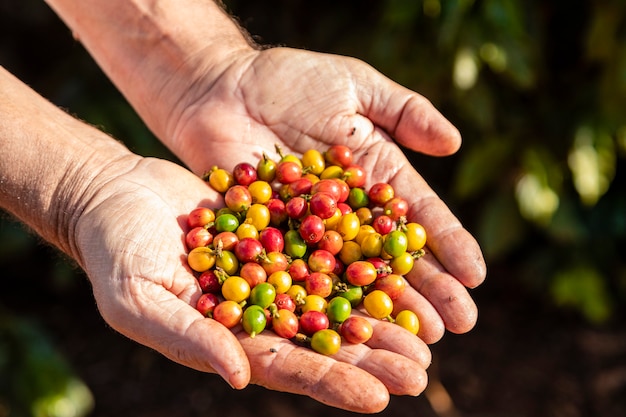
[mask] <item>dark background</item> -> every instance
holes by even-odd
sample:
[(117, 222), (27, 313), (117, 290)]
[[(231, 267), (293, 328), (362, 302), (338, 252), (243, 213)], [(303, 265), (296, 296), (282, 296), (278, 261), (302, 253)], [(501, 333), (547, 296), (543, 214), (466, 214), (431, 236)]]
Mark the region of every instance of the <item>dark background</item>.
[[(406, 153), (482, 245), (489, 265), (487, 282), (472, 292), (481, 312), (476, 328), (466, 335), (447, 335), (434, 346), (429, 389), (419, 398), (395, 397), (382, 415), (543, 417), (626, 416), (626, 334), (624, 301), (626, 297), (626, 193), (624, 156), (626, 145), (626, 6), (621, 1), (427, 0), (343, 1), (262, 0), (225, 2), (259, 41), (359, 57), (395, 80), (425, 95), (461, 130), (465, 142), (459, 154), (444, 159)], [(95, 405), (89, 416), (191, 416), (195, 415), (246, 416), (349, 416), (306, 398), (250, 387), (241, 392), (233, 391), (217, 377), (186, 369), (111, 331), (97, 313), (88, 282), (79, 269), (3, 214), (0, 230), (0, 417), (37, 415), (72, 416), (90, 403), (89, 389)], [(0, 1), (0, 64), (59, 106), (119, 138), (138, 154), (175, 159), (153, 137), (63, 24), (41, 0)], [(477, 71), (466, 84), (455, 82), (459, 62)], [(599, 179), (590, 191), (577, 187), (577, 175)], [(572, 162), (575, 155), (585, 155), (592, 164), (580, 173)], [(535, 194), (520, 186), (529, 178), (535, 180)]]

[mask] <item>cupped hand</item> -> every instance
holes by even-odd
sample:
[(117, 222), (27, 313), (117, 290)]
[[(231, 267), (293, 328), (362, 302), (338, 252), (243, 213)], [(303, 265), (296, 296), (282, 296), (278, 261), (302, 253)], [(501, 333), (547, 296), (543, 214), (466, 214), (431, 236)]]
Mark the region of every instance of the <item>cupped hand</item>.
[(422, 224), (428, 233), (427, 254), (407, 278), (413, 287), (398, 302), (398, 308), (411, 308), (419, 314), (422, 322), (420, 337), (429, 343), (439, 340), (446, 329), (460, 334), (471, 329), (477, 320), (477, 309), (467, 290), (479, 285), (485, 277), (485, 264), (478, 244), (411, 165), (397, 144), (430, 155), (439, 156), (454, 153), (460, 146), (460, 133), (423, 97), (393, 82), (363, 62), (352, 58), (284, 48), (274, 48), (261, 51), (240, 51), (224, 67), (215, 67), (193, 82), (193, 88), (184, 94), (167, 125), (166, 141), (174, 152), (196, 173), (200, 174), (215, 165), (230, 169), (240, 161), (255, 163), (264, 152), (275, 157), (274, 146), (279, 144), (285, 153), (301, 154), (312, 147), (322, 151), (334, 144), (345, 144), (353, 150), (356, 163), (364, 167), (369, 174), (367, 183), (388, 182), (410, 202), (409, 218)]
[(265, 331), (251, 339), (240, 327), (230, 331), (217, 322), (200, 314), (194, 307), (201, 293), (197, 280), (186, 264), (184, 240), (187, 213), (197, 206), (220, 207), (222, 203), (218, 195), (194, 174), (175, 164), (161, 160), (128, 156), (105, 167), (97, 182), (99, 186), (80, 215), (74, 232), (79, 261), (89, 276), (99, 310), (106, 321), (116, 330), (132, 339), (152, 348), (174, 361), (201, 371), (218, 373), (233, 387), (242, 388), (250, 382), (275, 390), (304, 394), (326, 404), (358, 412), (374, 412), (382, 410), (388, 403), (390, 394), (417, 395), (426, 387), (426, 369), (430, 362), (430, 351), (423, 341), (396, 325), (383, 322), (375, 323), (374, 336), (368, 345), (346, 345), (333, 357), (322, 355)]

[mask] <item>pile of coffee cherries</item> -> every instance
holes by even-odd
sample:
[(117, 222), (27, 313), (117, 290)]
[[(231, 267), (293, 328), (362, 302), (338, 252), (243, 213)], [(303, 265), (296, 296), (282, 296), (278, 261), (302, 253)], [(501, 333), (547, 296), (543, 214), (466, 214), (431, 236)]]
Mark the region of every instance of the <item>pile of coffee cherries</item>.
[[(225, 208), (198, 207), (189, 213), (186, 240), (188, 249), (187, 262), (196, 275), (203, 292), (195, 308), (229, 328), (239, 325), (252, 337), (268, 328), (280, 336), (305, 345), (322, 354), (332, 355), (338, 351), (342, 342), (364, 343), (372, 336), (373, 328), (367, 316), (396, 323), (416, 335), (419, 329), (419, 319), (410, 309), (394, 313), (393, 303), (406, 288), (405, 276), (424, 253), (427, 233), (420, 224), (407, 221), (408, 204), (388, 183), (377, 183), (365, 190), (366, 172), (354, 162), (352, 152), (347, 146), (335, 145), (322, 152), (312, 149), (300, 156), (285, 155), (276, 146), (277, 156), (273, 159), (264, 154), (255, 166), (246, 162), (239, 163), (232, 172), (216, 167), (205, 173), (203, 179), (224, 196)], [(356, 308), (368, 314), (352, 314)]]

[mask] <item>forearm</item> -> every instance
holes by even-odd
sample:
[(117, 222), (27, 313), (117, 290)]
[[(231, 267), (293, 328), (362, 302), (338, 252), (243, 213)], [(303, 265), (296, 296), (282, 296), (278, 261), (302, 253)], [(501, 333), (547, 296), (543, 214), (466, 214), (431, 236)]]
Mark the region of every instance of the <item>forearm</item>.
[(76, 259), (80, 264), (79, 253), (73, 241), (73, 228), (97, 181), (105, 180), (102, 174), (116, 161), (132, 155), (127, 149), (109, 137), (73, 118), (44, 99), (22, 83), (0, 66), (0, 157), (0, 207), (18, 218), (45, 239)]
[(167, 139), (168, 121), (177, 120), (181, 111), (193, 100), (194, 80), (211, 72), (218, 74), (221, 67), (229, 64), (229, 58), (235, 51), (252, 50), (246, 37), (221, 7), (211, 0), (46, 0), (71, 29), (76, 37), (88, 50), (104, 71), (126, 97), (154, 133), (163, 140)]

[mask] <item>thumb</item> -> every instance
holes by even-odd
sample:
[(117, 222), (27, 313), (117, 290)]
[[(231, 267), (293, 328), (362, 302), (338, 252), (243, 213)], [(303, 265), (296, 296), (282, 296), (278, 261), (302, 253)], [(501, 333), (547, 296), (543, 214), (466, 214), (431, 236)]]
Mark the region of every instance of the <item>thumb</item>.
[(419, 94), (396, 83), (379, 73), (375, 71), (371, 82), (366, 84), (371, 88), (361, 90), (364, 95), (360, 101), (366, 105), (364, 109), (364, 116), (368, 117), (372, 122), (381, 127), (399, 144), (412, 150), (435, 156), (445, 156), (455, 153), (461, 145), (461, 136), (459, 132), (432, 104), (429, 100)]
[(103, 297), (95, 291), (96, 299), (101, 301), (98, 305), (103, 318), (116, 330), (135, 341), (156, 350), (168, 358), (185, 366), (204, 372), (218, 373), (233, 387), (239, 389), (244, 388), (250, 381), (250, 366), (246, 355), (238, 340), (231, 331), (214, 320), (204, 317), (188, 303), (154, 282), (135, 277), (127, 290), (133, 294), (131, 303), (123, 302), (116, 307), (114, 303), (115, 297)]

